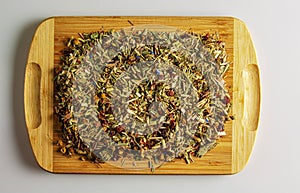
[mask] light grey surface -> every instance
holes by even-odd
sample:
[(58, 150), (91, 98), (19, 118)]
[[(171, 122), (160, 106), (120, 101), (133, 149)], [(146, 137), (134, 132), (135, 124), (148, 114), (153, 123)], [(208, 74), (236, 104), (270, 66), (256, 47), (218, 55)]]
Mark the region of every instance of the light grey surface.
[[(299, 62), (300, 48), (300, 24), (299, 3), (295, 0), (276, 1), (268, 0), (254, 0), (250, 1), (230, 0), (223, 1), (217, 0), (204, 1), (196, 0), (175, 0), (171, 1), (147, 0), (124, 0), (104, 1), (100, 0), (88, 1), (79, 0), (67, 1), (36, 1), (32, 0), (27, 1), (8, 0), (10, 1), (1, 1), (0, 14), (1, 33), (0, 38), (0, 98), (0, 127), (1, 131), (0, 140), (0, 193), (13, 192), (74, 192), (161, 192), (269, 192), (297, 192), (300, 168), (299, 164), (300, 156), (299, 144), (300, 132), (299, 104), (300, 94), (300, 66)], [(29, 46), (34, 32), (39, 22), (48, 17), (57, 15), (186, 15), (199, 16), (208, 15), (235, 16), (245, 21), (252, 35), (258, 55), (261, 73), (262, 91), (262, 100), (261, 119), (256, 144), (251, 158), (246, 168), (241, 172), (232, 176), (133, 176), (103, 175), (72, 175), (50, 174), (39, 168), (34, 159), (29, 143), (25, 126), (23, 108), (23, 86), (24, 72)]]

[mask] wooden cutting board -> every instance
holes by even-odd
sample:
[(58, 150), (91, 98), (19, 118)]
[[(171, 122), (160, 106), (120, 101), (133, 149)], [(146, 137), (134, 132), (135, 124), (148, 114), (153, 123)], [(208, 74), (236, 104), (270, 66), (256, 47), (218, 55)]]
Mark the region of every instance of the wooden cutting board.
[[(111, 174), (233, 174), (242, 170), (249, 159), (255, 141), (260, 111), (260, 82), (258, 64), (254, 47), (249, 33), (244, 23), (236, 18), (228, 17), (53, 17), (42, 22), (37, 29), (32, 41), (26, 68), (24, 92), (24, 103), (27, 128), (32, 148), (38, 164), (47, 171), (57, 173), (88, 173)], [(182, 160), (177, 159), (164, 165), (152, 172), (148, 169), (142, 170), (122, 169), (106, 164), (97, 165), (88, 161), (80, 161), (78, 156), (68, 158), (59, 153), (56, 144), (60, 134), (60, 127), (53, 110), (54, 96), (53, 78), (54, 74), (54, 67), (59, 63), (65, 40), (80, 33), (97, 31), (102, 28), (117, 30), (131, 25), (128, 20), (135, 25), (154, 24), (172, 26), (182, 30), (191, 30), (197, 33), (217, 31), (221, 39), (226, 42), (226, 47), (229, 59), (232, 63), (225, 79), (232, 101), (232, 113), (235, 119), (226, 123), (225, 128), (227, 135), (221, 138), (218, 145), (201, 158), (195, 158), (195, 163), (187, 164)]]

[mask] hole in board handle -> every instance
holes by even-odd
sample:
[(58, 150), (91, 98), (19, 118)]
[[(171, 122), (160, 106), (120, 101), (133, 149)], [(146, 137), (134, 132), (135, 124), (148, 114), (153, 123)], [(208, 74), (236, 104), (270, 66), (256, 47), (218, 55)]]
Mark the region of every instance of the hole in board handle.
[(28, 128), (33, 129), (34, 129), (38, 128), (41, 124), (42, 120), (41, 113), (40, 94), (41, 78), (41, 70), (40, 66), (36, 63), (31, 62), (33, 63), (28, 63), (26, 70), (25, 83), (25, 101), (26, 121)]
[(244, 127), (251, 131), (256, 131), (258, 126), (260, 111), (260, 100), (261, 96), (260, 89), (260, 81), (258, 65), (256, 64), (250, 64), (246, 66), (247, 67), (243, 70), (244, 96), (244, 106), (243, 119), (243, 123)]

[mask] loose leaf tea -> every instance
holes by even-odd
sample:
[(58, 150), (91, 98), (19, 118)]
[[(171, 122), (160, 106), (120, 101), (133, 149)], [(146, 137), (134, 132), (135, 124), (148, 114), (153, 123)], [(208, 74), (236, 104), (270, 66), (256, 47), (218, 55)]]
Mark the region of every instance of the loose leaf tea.
[(55, 84), (56, 92), (55, 97), (56, 101), (55, 110), (62, 125), (62, 136), (58, 143), (60, 151), (66, 155), (80, 154), (82, 160), (90, 160), (97, 163), (102, 162), (117, 163), (122, 167), (127, 164), (136, 167), (137, 162), (146, 160), (151, 171), (165, 162), (177, 158), (183, 158), (188, 163), (193, 162), (193, 156), (200, 157), (215, 146), (219, 137), (225, 134), (224, 124), (229, 118), (230, 98), (225, 87), (223, 77), (229, 66), (224, 42), (220, 40), (217, 33), (207, 33), (199, 34), (177, 31), (163, 32), (146, 29), (133, 28), (116, 31), (101, 31), (90, 33), (80, 33), (78, 37), (69, 39), (67, 47), (63, 52), (61, 63), (56, 70)]

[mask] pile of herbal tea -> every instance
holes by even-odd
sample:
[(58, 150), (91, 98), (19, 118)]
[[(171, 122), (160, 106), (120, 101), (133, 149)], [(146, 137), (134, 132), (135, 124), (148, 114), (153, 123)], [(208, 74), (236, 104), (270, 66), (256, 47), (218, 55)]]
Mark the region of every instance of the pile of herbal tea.
[(149, 163), (157, 164), (177, 158), (183, 158), (188, 163), (193, 162), (193, 156), (200, 157), (215, 146), (219, 137), (225, 135), (224, 126), (225, 122), (229, 120), (230, 97), (225, 87), (223, 77), (229, 66), (224, 42), (220, 41), (217, 33), (208, 33), (198, 34), (175, 31), (163, 32), (132, 28), (127, 30), (113, 31), (102, 31), (90, 33), (80, 33), (78, 37), (69, 39), (67, 47), (63, 52), (60, 65), (56, 68), (55, 85), (55, 111), (62, 125), (62, 136), (58, 143), (60, 151), (67, 156), (78, 154), (82, 160), (90, 160), (97, 163), (122, 160), (120, 164), (124, 164), (124, 157), (134, 161), (149, 160)]

